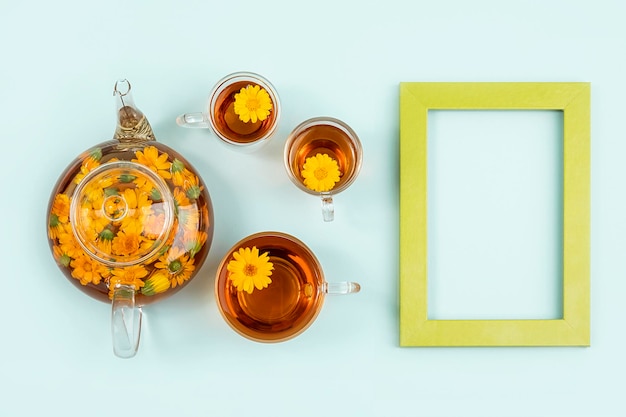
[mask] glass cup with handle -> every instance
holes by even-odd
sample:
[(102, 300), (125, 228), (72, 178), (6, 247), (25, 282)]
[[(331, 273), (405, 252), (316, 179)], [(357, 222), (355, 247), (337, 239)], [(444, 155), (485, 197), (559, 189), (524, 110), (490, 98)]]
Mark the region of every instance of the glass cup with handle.
[(177, 117), (177, 124), (182, 127), (193, 128), (210, 128), (221, 141), (239, 150), (246, 152), (256, 150), (268, 142), (277, 130), (281, 112), (281, 107), (278, 93), (272, 84), (265, 78), (258, 74), (250, 72), (236, 72), (226, 76), (217, 82), (210, 93), (205, 111), (183, 114)]
[(270, 343), (289, 340), (305, 331), (315, 320), (322, 308), (326, 294), (347, 294), (360, 292), (360, 285), (355, 282), (340, 282), (330, 283), (326, 281), (320, 263), (311, 250), (301, 241), (293, 236), (281, 232), (269, 231), (256, 233), (241, 240), (232, 247), (223, 258), (218, 268), (215, 283), (215, 294), (220, 313), (231, 328), (241, 335), (253, 341)]
[(322, 212), (324, 221), (334, 221), (334, 216), (333, 196), (341, 192), (350, 186), (358, 175), (362, 162), (362, 145), (357, 135), (352, 128), (342, 121), (331, 117), (316, 117), (304, 121), (293, 130), (286, 141), (284, 149), (284, 163), (288, 176), (296, 186), (307, 193), (321, 197)]

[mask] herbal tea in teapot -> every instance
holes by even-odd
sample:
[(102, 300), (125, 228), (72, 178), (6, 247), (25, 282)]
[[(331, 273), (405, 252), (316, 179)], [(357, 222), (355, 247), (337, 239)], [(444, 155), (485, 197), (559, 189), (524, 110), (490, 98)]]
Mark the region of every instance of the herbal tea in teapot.
[[(192, 279), (206, 258), (213, 236), (213, 213), (210, 197), (202, 180), (190, 163), (174, 150), (155, 141), (151, 127), (144, 115), (135, 107), (130, 94), (130, 84), (125, 81), (116, 83), (115, 92), (118, 106), (118, 124), (113, 140), (96, 145), (82, 154), (69, 165), (58, 181), (51, 195), (48, 212), (48, 234), (50, 246), (56, 262), (68, 279), (85, 293), (97, 299), (113, 303), (114, 350), (118, 356), (129, 357), (134, 355), (138, 344), (141, 313), (137, 308), (175, 293)], [(135, 324), (128, 322), (125, 316), (134, 315)], [(116, 339), (116, 331), (122, 331), (123, 337)], [(120, 85), (126, 86), (126, 92), (119, 92)], [(135, 329), (128, 335), (126, 327)]]

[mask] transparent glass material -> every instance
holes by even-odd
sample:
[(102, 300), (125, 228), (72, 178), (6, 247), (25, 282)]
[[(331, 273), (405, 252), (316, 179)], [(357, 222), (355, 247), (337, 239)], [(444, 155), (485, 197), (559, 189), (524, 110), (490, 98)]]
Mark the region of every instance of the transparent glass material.
[[(289, 135), (284, 146), (284, 164), (290, 180), (301, 190), (320, 197), (323, 218), (325, 222), (334, 221), (334, 207), (333, 196), (343, 191), (351, 185), (357, 177), (362, 163), (362, 145), (356, 133), (345, 123), (340, 120), (329, 117), (317, 117), (305, 121), (298, 125)], [(308, 159), (317, 155), (326, 155), (336, 162), (339, 173), (339, 180), (328, 190), (318, 191), (307, 186), (304, 169)]]
[(142, 309), (135, 302), (135, 295), (136, 293), (134, 285), (125, 285), (117, 284), (114, 289), (112, 304), (112, 334), (114, 354), (121, 358), (130, 358), (135, 356), (138, 349), (140, 338), (142, 315)]
[[(253, 234), (236, 243), (225, 255), (218, 268), (215, 283), (215, 292), (218, 308), (222, 316), (232, 329), (241, 335), (253, 341), (271, 343), (289, 340), (304, 332), (315, 320), (321, 310), (327, 294), (350, 294), (359, 292), (361, 287), (357, 282), (326, 282), (320, 263), (313, 253), (303, 242), (288, 234), (270, 231)], [(256, 247), (261, 258), (266, 254), (272, 265), (271, 282), (264, 288), (255, 287), (250, 293), (236, 286), (233, 280), (233, 271), (236, 267), (231, 262), (236, 263), (238, 258), (235, 254), (245, 249)], [(252, 263), (245, 265), (244, 270), (257, 268)]]
[[(256, 150), (268, 142), (277, 129), (281, 113), (281, 106), (278, 94), (273, 85), (261, 75), (250, 72), (235, 72), (224, 77), (216, 83), (209, 95), (206, 109), (202, 112), (188, 113), (178, 116), (176, 120), (179, 126), (191, 128), (210, 128), (225, 143), (239, 150), (247, 152)], [(272, 107), (267, 118), (263, 120), (243, 122), (234, 111), (235, 95), (248, 86), (258, 87), (267, 91)]]
[(95, 145), (73, 160), (59, 178), (51, 194), (47, 212), (48, 241), (55, 261), (68, 280), (88, 296), (112, 304), (111, 322), (114, 354), (127, 359), (135, 355), (139, 341), (142, 318), (142, 307), (174, 294), (194, 278), (207, 256), (213, 237), (213, 211), (210, 197), (203, 181), (189, 162), (174, 150), (156, 141), (150, 125), (143, 113), (134, 104), (128, 80), (117, 81), (114, 90), (118, 121), (113, 140)]
[[(111, 267), (130, 266), (151, 261), (160, 253), (169, 240), (175, 218), (175, 206), (174, 199), (163, 178), (154, 172), (147, 166), (136, 162), (122, 161), (112, 161), (100, 165), (87, 174), (77, 185), (71, 197), (70, 209), (71, 227), (77, 241), (86, 254), (99, 262)], [(124, 230), (124, 222), (134, 222), (133, 226), (142, 230), (149, 230), (152, 245), (138, 245), (137, 249), (132, 251), (126, 250), (114, 254), (110, 245), (104, 245), (105, 240), (104, 231), (114, 232), (110, 225), (120, 224), (120, 230)], [(141, 198), (152, 199), (149, 207), (138, 207), (140, 203), (136, 200)], [(142, 181), (141, 188), (127, 185), (132, 178), (132, 182)], [(156, 213), (161, 216), (158, 220), (148, 216)], [(102, 190), (102, 196), (93, 196)], [(139, 208), (146, 213), (137, 213)], [(100, 232), (96, 234), (97, 228), (101, 228)], [(150, 196), (159, 195), (158, 199)]]

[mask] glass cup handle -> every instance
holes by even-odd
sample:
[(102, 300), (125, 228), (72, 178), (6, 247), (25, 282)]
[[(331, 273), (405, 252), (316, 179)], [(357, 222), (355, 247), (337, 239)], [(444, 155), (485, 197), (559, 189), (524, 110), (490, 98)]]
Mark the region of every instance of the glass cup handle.
[(139, 343), (142, 318), (142, 309), (135, 304), (135, 288), (131, 285), (123, 285), (119, 284), (114, 287), (112, 306), (112, 334), (114, 354), (121, 358), (131, 358), (136, 355)]
[(325, 222), (329, 222), (334, 220), (334, 205), (332, 196), (328, 194), (322, 194), (321, 199), (321, 203), (323, 218)]
[(353, 282), (341, 282), (329, 283), (324, 283), (323, 291), (327, 294), (333, 294), (340, 295), (345, 294), (356, 293), (360, 291), (360, 284)]
[(208, 122), (204, 113), (200, 112), (190, 113), (183, 114), (177, 117), (176, 121), (179, 126), (190, 128), (206, 128), (210, 127)]

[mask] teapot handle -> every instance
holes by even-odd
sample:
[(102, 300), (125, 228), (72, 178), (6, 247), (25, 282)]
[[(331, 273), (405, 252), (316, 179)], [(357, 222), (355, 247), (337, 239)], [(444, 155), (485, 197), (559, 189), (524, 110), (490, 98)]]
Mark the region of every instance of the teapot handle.
[(131, 285), (116, 284), (113, 292), (112, 309), (112, 334), (114, 354), (121, 358), (131, 358), (136, 355), (139, 343), (140, 337), (142, 317), (142, 309), (135, 304), (135, 287)]

